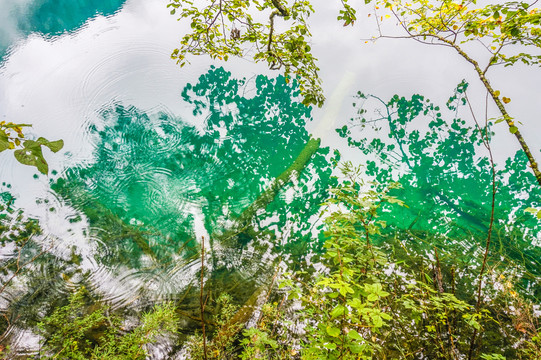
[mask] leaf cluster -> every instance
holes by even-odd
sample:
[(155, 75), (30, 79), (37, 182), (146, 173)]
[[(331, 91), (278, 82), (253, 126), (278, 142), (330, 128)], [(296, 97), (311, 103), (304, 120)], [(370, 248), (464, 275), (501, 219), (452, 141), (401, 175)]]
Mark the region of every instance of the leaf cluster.
[[(458, 359), (466, 357), (470, 348), (470, 340), (474, 332), (484, 333), (485, 343), (476, 350), (479, 357), (489, 359), (508, 358), (527, 359), (540, 354), (537, 347), (539, 325), (532, 315), (533, 305), (515, 292), (511, 284), (498, 291), (499, 282), (487, 282), (486, 286), (491, 298), (481, 311), (477, 311), (466, 294), (458, 294), (454, 284), (441, 284), (448, 279), (443, 272), (447, 271), (439, 261), (438, 250), (433, 250), (431, 259), (420, 253), (411, 252), (405, 257), (366, 241), (366, 232), (370, 238), (379, 236), (378, 231), (368, 231), (375, 226), (382, 227), (376, 217), (384, 209), (382, 200), (396, 199), (386, 194), (391, 190), (379, 192), (372, 187), (368, 188), (354, 177), (360, 170), (345, 165), (346, 179), (342, 185), (332, 189), (333, 196), (327, 204), (329, 215), (326, 219), (326, 236), (325, 249), (316, 273), (288, 272), (282, 274), (277, 294), (283, 297), (282, 301), (262, 304), (263, 319), (244, 332), (243, 349), (251, 358), (266, 359), (362, 359), (384, 358), (395, 359)], [(470, 296), (476, 291), (470, 288)], [(288, 312), (289, 305), (295, 309)]]
[(16, 124), (9, 122), (2, 121), (0, 124), (0, 152), (7, 150), (14, 150), (14, 155), (18, 162), (26, 165), (35, 166), (37, 170), (44, 174), (48, 174), (48, 165), (42, 153), (42, 146), (45, 146), (55, 153), (62, 149), (63, 145), (64, 145), (63, 140), (51, 141), (41, 137), (36, 140), (25, 139), (25, 136), (21, 128), (32, 126), (27, 124)]
[(176, 318), (174, 306), (169, 303), (155, 306), (152, 311), (143, 314), (139, 325), (127, 331), (121, 317), (110, 313), (108, 308), (90, 299), (90, 293), (82, 286), (69, 299), (69, 303), (65, 306), (56, 308), (52, 314), (46, 317), (38, 325), (45, 340), (42, 350), (45, 354), (45, 358), (66, 359), (146, 359), (148, 355), (146, 345), (154, 343), (161, 337), (176, 332)]
[[(459, 1), (453, 0), (434, 1), (426, 0), (416, 1), (378, 1), (390, 11), (410, 36), (423, 41), (440, 41), (451, 44), (461, 44), (474, 41), (481, 42), (490, 54), (489, 66), (502, 64), (509, 67), (519, 61), (528, 65), (541, 64), (541, 55), (535, 53), (541, 46), (541, 10), (533, 7), (534, 3), (523, 1), (511, 1), (503, 3), (478, 5), (476, 0)], [(524, 48), (533, 47), (535, 52), (516, 52), (517, 44)]]
[[(311, 52), (310, 40), (311, 34), (306, 20), (314, 10), (309, 1), (266, 0), (252, 0), (248, 1), (232, 0), (219, 0), (203, 5), (190, 1), (178, 0), (171, 0), (167, 6), (171, 9), (171, 14), (179, 13), (179, 20), (190, 21), (191, 32), (183, 36), (179, 47), (172, 52), (171, 56), (182, 68), (187, 62), (187, 54), (197, 55), (206, 54), (212, 58), (227, 61), (230, 56), (243, 57), (248, 55), (256, 62), (266, 62), (271, 69), (283, 69), (286, 79), (296, 79), (299, 83), (304, 105), (315, 104), (321, 106), (324, 99), (315, 58)], [(283, 26), (275, 26), (276, 18), (282, 18), (287, 25), (283, 31), (277, 30)], [(263, 22), (259, 18), (268, 16), (268, 23)]]

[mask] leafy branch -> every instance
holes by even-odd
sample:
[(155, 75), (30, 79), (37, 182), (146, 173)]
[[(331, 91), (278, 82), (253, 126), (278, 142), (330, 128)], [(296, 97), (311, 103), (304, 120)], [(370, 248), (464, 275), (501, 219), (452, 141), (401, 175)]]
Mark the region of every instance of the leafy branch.
[[(208, 54), (211, 58), (227, 61), (230, 56), (243, 57), (250, 57), (256, 62), (266, 62), (271, 70), (283, 70), (286, 77), (293, 77), (298, 81), (305, 105), (314, 104), (320, 106), (325, 102), (318, 73), (319, 69), (316, 64), (317, 59), (311, 54), (310, 38), (311, 34), (306, 20), (313, 11), (310, 1), (297, 0), (290, 4), (285, 0), (253, 0), (249, 1), (233, 0), (218, 0), (210, 1), (204, 6), (195, 5), (193, 1), (183, 0), (170, 0), (171, 15), (179, 12), (179, 20), (190, 21), (191, 31), (182, 37), (179, 47), (172, 52), (171, 57), (182, 67), (188, 63), (187, 54), (197, 55)], [(280, 17), (287, 25), (286, 30), (279, 32), (275, 25), (276, 17)], [(269, 20), (267, 24), (254, 20), (258, 17), (267, 15)]]
[(35, 166), (42, 174), (48, 174), (48, 164), (43, 156), (42, 147), (43, 145), (55, 153), (62, 149), (64, 144), (63, 140), (51, 141), (41, 137), (36, 140), (25, 139), (25, 136), (21, 128), (32, 126), (28, 124), (16, 124), (9, 122), (2, 121), (0, 124), (0, 152), (7, 150), (14, 150), (14, 155), (18, 162), (26, 165)]
[[(492, 67), (498, 65), (511, 66), (518, 62), (528, 65), (541, 65), (541, 55), (528, 52), (516, 52), (517, 47), (541, 49), (541, 9), (532, 7), (537, 1), (530, 4), (526, 2), (509, 2), (502, 4), (490, 4), (480, 8), (475, 8), (476, 0), (463, 1), (449, 0), (434, 1), (426, 0), (417, 0), (410, 3), (399, 0), (392, 1), (382, 0), (375, 2), (383, 6), (393, 15), (407, 35), (401, 36), (384, 35), (381, 31), (373, 40), (380, 38), (409, 38), (425, 44), (446, 46), (452, 48), (463, 58), (473, 66), (478, 76), (498, 108), (511, 133), (515, 136), (527, 158), (538, 183), (541, 187), (541, 172), (529, 146), (505, 106), (511, 99), (504, 97), (500, 98), (500, 91), (493, 88), (485, 73)], [(485, 50), (489, 52), (489, 59), (484, 67), (461, 46), (470, 42), (480, 43)]]

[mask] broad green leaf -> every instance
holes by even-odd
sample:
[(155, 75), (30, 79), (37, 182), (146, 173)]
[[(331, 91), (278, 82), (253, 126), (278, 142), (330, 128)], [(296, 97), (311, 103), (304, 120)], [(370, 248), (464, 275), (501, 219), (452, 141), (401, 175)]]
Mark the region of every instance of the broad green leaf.
[(335, 318), (339, 316), (340, 316), (345, 313), (346, 309), (343, 305), (337, 305), (331, 312), (331, 317)]
[(378, 296), (375, 294), (370, 294), (367, 296), (367, 300), (373, 302), (378, 300)]
[(353, 354), (354, 353), (357, 354), (365, 352), (367, 345), (365, 344), (360, 345), (358, 344), (351, 344), (350, 343), (349, 348)]
[[(26, 147), (22, 149), (15, 150), (14, 155), (17, 160), (22, 164), (26, 165), (35, 166), (41, 173), (46, 174), (48, 173), (48, 165), (44, 158), (39, 145), (36, 149), (32, 143), (30, 147)], [(29, 141), (27, 140), (25, 144)]]
[(55, 153), (62, 149), (64, 145), (64, 144), (63, 140), (51, 141), (49, 141), (42, 137), (39, 137), (37, 141), (38, 143), (47, 147), (53, 152)]
[(347, 334), (348, 337), (355, 340), (361, 340), (363, 339), (359, 333), (355, 330), (350, 330)]
[(1, 152), (8, 149), (9, 147), (9, 142), (7, 134), (1, 130), (0, 131), (0, 152)]
[(323, 344), (323, 347), (330, 350), (333, 350), (337, 348), (337, 345), (334, 343), (327, 343)]
[(360, 308), (364, 307), (364, 306), (361, 300), (357, 298), (352, 299), (354, 300), (348, 301), (348, 305), (349, 305), (354, 308), (360, 309)]
[(326, 330), (328, 335), (330, 335), (332, 337), (338, 337), (340, 334), (340, 329), (331, 326), (327, 326)]
[(337, 298), (339, 294), (340, 293), (335, 292), (333, 293), (329, 293), (327, 296), (330, 298)]
[(46, 174), (48, 173), (48, 165), (43, 155), (42, 151), (41, 146), (46, 146), (54, 152), (58, 152), (63, 146), (63, 140), (60, 140), (51, 142), (42, 137), (41, 137), (36, 141), (32, 140), (28, 140), (24, 141), (23, 145), (23, 149), (19, 149), (14, 152), (15, 158), (21, 163), (26, 165), (35, 166), (41, 173)]
[(373, 326), (378, 328), (383, 326), (384, 325), (383, 320), (379, 315), (372, 315), (372, 320)]

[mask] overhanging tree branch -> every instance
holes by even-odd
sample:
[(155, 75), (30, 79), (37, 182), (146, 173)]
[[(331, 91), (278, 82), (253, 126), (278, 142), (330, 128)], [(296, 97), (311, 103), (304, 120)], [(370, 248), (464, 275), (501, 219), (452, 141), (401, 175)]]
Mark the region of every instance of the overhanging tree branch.
[[(500, 92), (494, 89), (486, 75), (489, 67), (500, 64), (513, 65), (518, 59), (527, 64), (541, 63), (541, 57), (525, 53), (506, 57), (501, 51), (505, 46), (510, 44), (541, 47), (541, 30), (539, 22), (539, 9), (531, 9), (535, 3), (529, 4), (522, 2), (488, 5), (483, 8), (474, 10), (466, 10), (466, 6), (472, 2), (460, 3), (449, 0), (436, 2), (412, 1), (413, 5), (407, 4), (403, 5), (401, 1), (392, 2), (384, 0), (376, 2), (389, 9), (407, 34), (403, 36), (386, 36), (382, 34), (380, 29), (378, 38), (409, 38), (425, 44), (441, 45), (453, 48), (460, 56), (473, 66), (476, 73), (493, 100), (507, 125), (510, 132), (515, 136), (527, 158), (537, 182), (541, 187), (541, 172), (529, 146), (505, 106), (509, 99), (500, 97)], [(481, 67), (478, 62), (461, 47), (458, 41), (465, 42), (479, 40), (485, 48), (491, 52), (491, 56), (485, 68)], [(488, 39), (491, 46), (486, 45), (481, 39)], [(379, 22), (376, 15), (377, 24), (379, 29)], [(501, 14), (505, 14), (503, 20)]]

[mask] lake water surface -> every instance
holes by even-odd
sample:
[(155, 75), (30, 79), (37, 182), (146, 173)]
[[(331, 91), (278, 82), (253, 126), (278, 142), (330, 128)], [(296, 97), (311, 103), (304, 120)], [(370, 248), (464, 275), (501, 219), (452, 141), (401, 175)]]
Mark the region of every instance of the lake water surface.
[[(5, 1), (0, 36), (0, 119), (8, 121), (33, 124), (31, 135), (64, 140), (66, 146), (57, 154), (45, 152), (51, 171), (48, 177), (16, 162), (7, 151), (0, 156), (3, 201), (24, 212), (26, 218), (37, 218), (43, 233), (34, 240), (49, 253), (21, 288), (3, 293), (1, 306), (37, 312), (58, 302), (81, 283), (93, 289), (115, 308), (141, 309), (164, 299), (183, 299), (187, 311), (197, 307), (191, 290), (200, 271), (200, 245), (203, 240), (210, 254), (207, 260), (209, 284), (235, 295), (239, 303), (245, 302), (273, 275), (273, 258), (296, 263), (321, 247), (316, 235), (321, 204), (329, 197), (328, 188), (337, 182), (334, 165), (340, 157), (367, 166), (367, 173), (379, 180), (399, 179), (405, 188), (396, 194), (413, 206), (386, 221), (397, 228), (428, 232), (436, 230), (458, 239), (466, 262), (476, 257), (472, 244), (484, 236), (490, 199), (485, 150), (477, 142), (474, 130), (467, 132), (439, 127), (429, 136), (412, 141), (415, 131), (430, 132), (426, 123), (403, 126), (402, 142), (390, 132), (374, 143), (377, 133), (372, 129), (350, 133), (357, 149), (348, 147), (347, 134), (334, 131), (356, 118), (361, 104), (377, 119), (384, 109), (379, 101), (354, 98), (359, 89), (389, 100), (395, 93), (408, 98), (419, 92), (443, 107), (462, 78), (470, 79), (474, 107), (484, 109), (484, 96), (466, 64), (451, 59), (447, 52), (398, 43), (360, 48), (360, 32), (345, 30), (340, 41), (328, 36), (337, 26), (319, 15), (314, 32), (314, 50), (320, 59), (328, 100), (321, 110), (302, 105), (296, 84), (259, 65), (238, 58), (228, 63), (215, 63), (204, 57), (191, 59), (192, 64), (181, 69), (168, 57), (186, 27), (170, 16), (164, 0)], [(499, 224), (503, 229), (511, 219), (520, 218), (521, 240), (500, 237), (501, 255), (521, 260), (525, 270), (524, 289), (538, 297), (539, 247), (539, 224), (522, 214), (527, 207), (540, 205), (541, 193), (522, 181), (528, 172), (511, 136), (497, 130), (495, 154), (500, 165), (503, 194), (499, 203)], [(508, 85), (515, 113), (523, 117), (526, 136), (539, 157), (540, 142), (536, 110), (519, 95), (521, 86), (537, 92), (540, 75), (519, 67), (515, 80), (502, 71), (499, 82)], [(39, 341), (29, 330), (15, 328), (10, 334), (12, 343), (32, 354)], [(408, 157), (385, 157), (400, 153), (387, 145), (394, 141), (408, 146)], [(460, 108), (433, 117), (437, 119), (458, 114), (467, 118), (467, 110)], [(0, 252), (5, 262), (14, 255), (5, 247)], [(321, 3), (320, 8), (331, 12), (330, 5)], [(441, 214), (435, 223), (428, 215)], [(370, 31), (370, 26), (361, 24), (361, 31)]]

